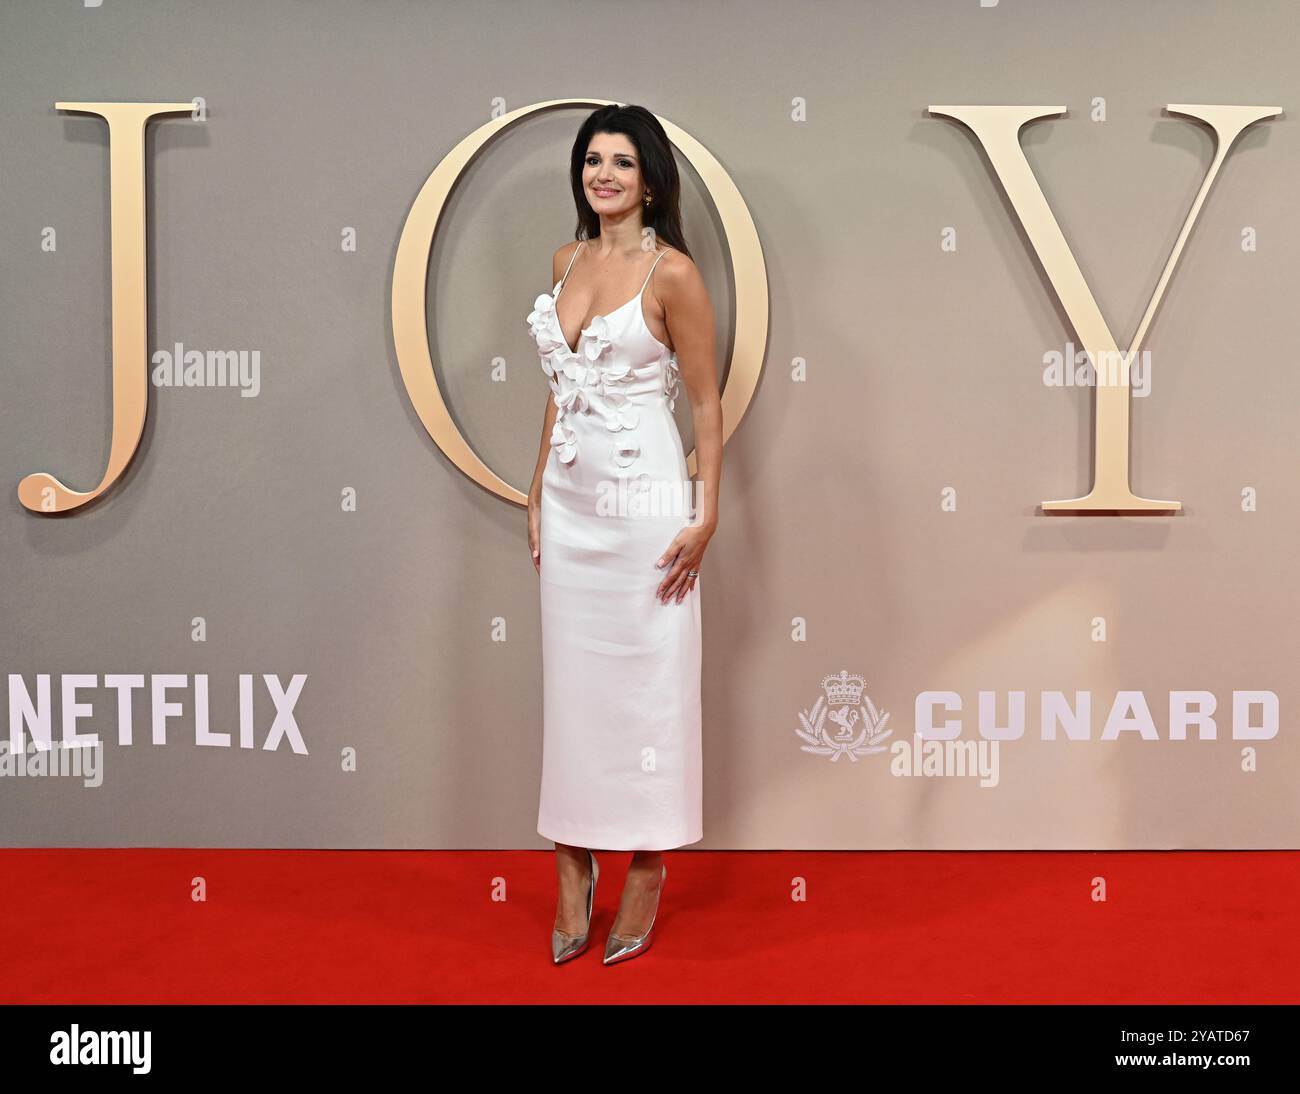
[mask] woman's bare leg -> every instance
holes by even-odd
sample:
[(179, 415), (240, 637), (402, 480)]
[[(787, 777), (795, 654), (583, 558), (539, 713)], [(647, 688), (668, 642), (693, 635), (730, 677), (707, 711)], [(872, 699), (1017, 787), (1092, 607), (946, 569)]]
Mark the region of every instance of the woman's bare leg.
[(556, 843), (556, 857), (558, 892), (557, 908), (554, 928), (571, 937), (582, 935), (587, 929), (587, 909), (590, 875), (590, 859), (586, 848)]
[(629, 867), (621, 898), (619, 911), (612, 932), (617, 938), (630, 939), (641, 936), (648, 930), (656, 909), (656, 900), (661, 884), (661, 869), (664, 854), (660, 851), (635, 851)]

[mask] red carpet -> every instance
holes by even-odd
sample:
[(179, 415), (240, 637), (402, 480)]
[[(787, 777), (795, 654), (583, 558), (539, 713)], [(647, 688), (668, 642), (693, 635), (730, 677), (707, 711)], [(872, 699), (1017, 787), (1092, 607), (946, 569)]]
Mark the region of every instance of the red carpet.
[[(556, 881), (551, 851), (414, 852), (127, 849), (0, 849), (8, 947), (0, 1003), (458, 1002), (1300, 1003), (1300, 852), (669, 852), (664, 902), (653, 948), (633, 961), (605, 968), (599, 960), (617, 905), (629, 853), (604, 853), (590, 950), (559, 968), (548, 957)], [(207, 903), (191, 901), (191, 878), (206, 879)], [(789, 898), (796, 876), (807, 881), (807, 902)], [(1091, 899), (1095, 876), (1106, 879), (1106, 902)], [(493, 901), (494, 878), (504, 878), (507, 900)]]

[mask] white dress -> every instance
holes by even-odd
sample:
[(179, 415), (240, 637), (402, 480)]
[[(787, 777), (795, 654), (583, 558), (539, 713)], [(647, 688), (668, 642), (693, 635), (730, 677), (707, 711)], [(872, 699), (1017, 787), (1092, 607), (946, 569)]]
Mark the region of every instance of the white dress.
[(582, 329), (575, 348), (568, 346), (555, 305), (584, 240), (551, 293), (539, 295), (527, 320), (558, 408), (542, 482), (540, 513), (540, 594), (543, 665), (543, 756), (537, 832), (558, 843), (607, 850), (667, 850), (702, 840), (701, 649), (700, 578), (681, 602), (660, 603), (655, 593), (668, 570), (654, 565), (690, 517), (690, 482), (681, 438), (671, 411), (680, 386), (676, 356), (647, 329), (641, 305), (654, 265), (636, 297)]

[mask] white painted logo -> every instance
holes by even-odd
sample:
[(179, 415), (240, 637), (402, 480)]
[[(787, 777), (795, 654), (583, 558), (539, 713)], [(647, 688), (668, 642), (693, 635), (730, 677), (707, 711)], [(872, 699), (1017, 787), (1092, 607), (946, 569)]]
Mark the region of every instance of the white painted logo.
[[(827, 675), (822, 682), (824, 695), (818, 697), (811, 710), (800, 711), (800, 725), (794, 733), (806, 743), (800, 746), (802, 750), (816, 755), (829, 756), (833, 763), (846, 754), (855, 763), (859, 757), (886, 750), (881, 742), (893, 732), (885, 727), (890, 714), (878, 711), (865, 691), (866, 683), (863, 677), (841, 670), (838, 675)], [(837, 728), (832, 731), (827, 728), (828, 720)]]

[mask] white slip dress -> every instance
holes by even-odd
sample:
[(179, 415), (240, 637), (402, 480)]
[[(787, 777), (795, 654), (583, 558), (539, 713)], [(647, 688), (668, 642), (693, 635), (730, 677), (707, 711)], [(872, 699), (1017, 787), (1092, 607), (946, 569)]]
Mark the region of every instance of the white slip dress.
[(669, 569), (654, 565), (691, 516), (693, 497), (681, 437), (672, 413), (681, 384), (675, 354), (647, 329), (641, 301), (661, 252), (637, 295), (609, 314), (595, 316), (570, 348), (555, 306), (584, 240), (550, 294), (539, 295), (527, 320), (558, 408), (542, 482), (540, 513), (540, 597), (543, 663), (543, 751), (538, 834), (558, 843), (607, 850), (666, 850), (702, 840), (701, 639), (700, 578), (680, 603), (659, 601), (655, 592)]

